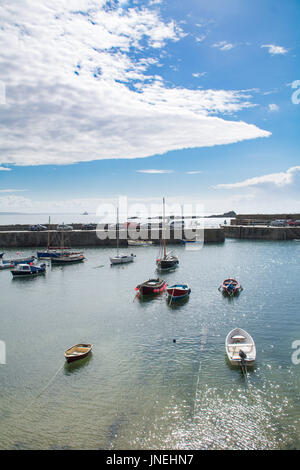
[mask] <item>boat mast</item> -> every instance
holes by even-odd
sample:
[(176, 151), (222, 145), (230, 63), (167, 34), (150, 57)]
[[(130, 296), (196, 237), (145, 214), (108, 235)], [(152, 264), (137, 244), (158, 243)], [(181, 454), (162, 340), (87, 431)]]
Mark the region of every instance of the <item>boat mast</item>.
[(116, 228), (117, 242), (117, 256), (119, 256), (119, 209), (117, 206), (117, 224)]
[(63, 256), (64, 241), (64, 223), (63, 221), (62, 236), (62, 241), (61, 252), (61, 256)]
[(163, 251), (163, 257), (166, 258), (166, 245), (165, 222), (165, 198), (163, 198)]
[(48, 236), (47, 249), (49, 249), (50, 245), (50, 217), (49, 215), (48, 230)]

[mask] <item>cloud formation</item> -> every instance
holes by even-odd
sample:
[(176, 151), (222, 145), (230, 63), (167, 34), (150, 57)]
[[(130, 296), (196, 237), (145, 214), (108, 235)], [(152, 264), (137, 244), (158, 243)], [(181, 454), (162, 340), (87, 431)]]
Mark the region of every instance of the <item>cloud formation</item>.
[(289, 185), (293, 183), (295, 174), (300, 171), (300, 166), (292, 167), (285, 172), (281, 172), (277, 173), (269, 174), (257, 177), (249, 178), (241, 182), (234, 183), (228, 184), (219, 184), (214, 187), (217, 189), (230, 189), (247, 188), (247, 187), (263, 185), (270, 184), (274, 185), (278, 187), (283, 187)]
[(159, 14), (159, 2), (155, 2), (155, 7), (126, 7), (126, 2), (99, 0), (3, 0), (0, 7), (1, 77), (6, 86), (6, 101), (0, 108), (0, 164), (30, 165), (63, 164), (104, 159), (129, 158), (140, 158), (184, 148), (220, 145), (261, 137), (268, 137), (270, 133), (255, 126), (241, 121), (222, 119), (222, 114), (231, 114), (252, 106), (250, 95), (238, 90), (192, 90), (181, 87), (170, 88), (155, 71), (156, 66), (161, 66), (161, 51), (171, 42), (180, 41), (186, 34), (174, 20), (164, 21)]
[(167, 170), (151, 169), (146, 169), (144, 170), (135, 170), (139, 173), (152, 174), (168, 174), (173, 173), (173, 170)]
[(285, 54), (289, 51), (287, 49), (281, 46), (277, 46), (272, 44), (268, 44), (266, 45), (261, 45), (261, 48), (267, 48), (269, 53), (272, 55), (276, 55)]

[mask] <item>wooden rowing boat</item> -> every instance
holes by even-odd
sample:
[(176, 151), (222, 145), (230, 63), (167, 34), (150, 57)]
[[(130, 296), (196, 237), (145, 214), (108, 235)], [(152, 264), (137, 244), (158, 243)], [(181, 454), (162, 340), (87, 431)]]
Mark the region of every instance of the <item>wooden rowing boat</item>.
[(231, 296), (236, 294), (240, 292), (242, 289), (241, 285), (240, 284), (237, 280), (232, 278), (227, 278), (229, 279), (225, 279), (220, 287), (221, 289), (222, 287), (222, 292)]
[(174, 284), (176, 285), (169, 286), (167, 289), (167, 293), (170, 299), (173, 300), (181, 300), (188, 297), (190, 294), (191, 290), (187, 284)]
[(150, 280), (144, 282), (136, 287), (135, 290), (139, 292), (140, 295), (153, 295), (162, 293), (166, 288), (167, 286), (167, 282), (166, 284), (165, 280), (161, 279), (157, 278), (159, 279), (148, 279)]
[(67, 361), (69, 363), (82, 359), (88, 356), (92, 350), (92, 346), (93, 345), (89, 344), (80, 343), (75, 345), (68, 349), (65, 353), (65, 358)]

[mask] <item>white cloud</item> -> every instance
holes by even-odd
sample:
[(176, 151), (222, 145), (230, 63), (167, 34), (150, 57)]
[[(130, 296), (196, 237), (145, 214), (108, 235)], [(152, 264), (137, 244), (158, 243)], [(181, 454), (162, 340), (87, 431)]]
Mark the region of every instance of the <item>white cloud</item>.
[(144, 170), (135, 170), (140, 173), (151, 174), (168, 174), (173, 173), (173, 170), (167, 170), (151, 169), (148, 169)]
[(269, 111), (274, 112), (280, 111), (279, 110), (279, 106), (276, 104), (269, 104), (268, 109), (269, 107)]
[(203, 171), (197, 170), (192, 170), (194, 171), (189, 171), (185, 173), (191, 175), (195, 174), (199, 174), (203, 173)]
[(234, 120), (223, 119), (214, 115), (233, 113), (254, 105), (250, 94), (235, 90), (190, 90), (183, 87), (169, 88), (160, 76), (149, 73), (149, 67), (160, 65), (162, 49), (170, 42), (179, 41), (185, 34), (175, 21), (163, 22), (157, 7), (153, 10), (145, 7), (123, 8), (120, 3), (110, 8), (105, 0), (33, 0), (29, 1), (3, 0), (0, 7), (1, 79), (6, 85), (6, 104), (0, 107), (0, 163), (22, 165), (70, 164), (75, 162), (117, 158), (141, 158), (177, 149), (219, 145), (250, 139), (270, 136), (269, 132), (247, 123)]
[(19, 192), (23, 192), (28, 190), (25, 189), (0, 189), (0, 193), (4, 193)]
[(217, 189), (233, 189), (270, 184), (274, 185), (278, 187), (283, 187), (292, 184), (294, 180), (294, 174), (300, 171), (300, 166), (292, 167), (285, 172), (275, 173), (247, 179), (241, 182), (228, 184), (219, 184), (214, 187)]
[(218, 48), (223, 51), (228, 51), (235, 47), (233, 44), (226, 41), (220, 41), (222, 42), (215, 43), (211, 46)]
[(277, 46), (272, 44), (269, 44), (265, 45), (261, 45), (261, 48), (267, 48), (269, 53), (272, 55), (286, 54), (288, 51), (287, 49), (281, 46)]
[(0, 166), (0, 171), (11, 171), (11, 168), (3, 167)]

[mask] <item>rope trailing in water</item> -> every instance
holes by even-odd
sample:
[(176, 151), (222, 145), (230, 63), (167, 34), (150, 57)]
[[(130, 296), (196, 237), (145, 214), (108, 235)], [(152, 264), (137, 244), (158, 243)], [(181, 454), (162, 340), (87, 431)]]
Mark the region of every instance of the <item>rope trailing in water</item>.
[[(200, 378), (200, 375), (202, 366), (202, 362), (200, 359), (199, 364), (199, 366), (197, 380), (195, 394), (194, 404), (193, 415), (193, 419), (195, 419), (195, 415), (196, 405), (197, 395)], [(201, 352), (204, 351), (205, 346), (207, 338), (207, 328), (205, 327), (203, 327), (202, 332), (202, 337), (201, 341), (200, 350)]]
[(58, 369), (48, 382), (47, 384), (32, 401), (27, 408), (24, 409), (20, 416), (20, 417), (24, 417), (23, 416), (33, 405), (44, 392), (48, 389), (50, 385), (54, 380), (58, 374), (62, 369), (64, 365), (64, 362)]

